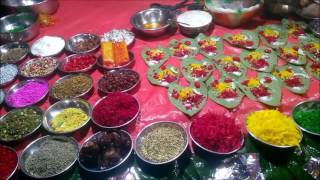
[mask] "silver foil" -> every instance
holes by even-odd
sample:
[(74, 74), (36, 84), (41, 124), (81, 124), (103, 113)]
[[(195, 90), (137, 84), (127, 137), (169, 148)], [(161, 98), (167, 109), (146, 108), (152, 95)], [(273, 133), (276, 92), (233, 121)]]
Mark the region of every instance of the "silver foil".
[(311, 157), (309, 161), (304, 165), (304, 170), (309, 173), (312, 177), (318, 180), (320, 180), (320, 157)]
[(105, 33), (104, 34), (101, 39), (103, 41), (107, 41), (118, 42), (125, 41), (127, 45), (130, 45), (133, 41), (135, 37), (133, 33), (130, 31), (123, 29), (115, 29), (109, 32)]
[(257, 153), (248, 153), (244, 154), (237, 154), (223, 161), (223, 164), (216, 168), (216, 171), (214, 175), (214, 179), (217, 180), (263, 180), (265, 179), (263, 173), (262, 175), (259, 159), (259, 157)]

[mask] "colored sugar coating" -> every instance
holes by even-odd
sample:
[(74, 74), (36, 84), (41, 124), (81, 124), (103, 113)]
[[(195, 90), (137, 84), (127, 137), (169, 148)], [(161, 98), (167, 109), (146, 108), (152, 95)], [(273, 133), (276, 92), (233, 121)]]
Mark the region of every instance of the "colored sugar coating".
[(6, 102), (10, 104), (11, 106), (16, 107), (24, 107), (36, 103), (46, 95), (48, 91), (48, 86), (45, 82), (28, 81), (17, 90), (16, 91), (11, 93), (7, 96), (6, 97)]
[(65, 109), (60, 113), (55, 116), (50, 123), (50, 124), (54, 131), (59, 132), (68, 132), (73, 130), (81, 126), (85, 123), (88, 118), (88, 117), (81, 109), (77, 108), (69, 108)]
[(192, 124), (191, 129), (191, 134), (195, 141), (203, 147), (212, 151), (223, 153), (227, 153), (235, 150), (239, 148), (242, 144), (243, 136), (239, 127), (235, 123), (235, 119), (221, 115), (217, 115), (210, 113), (208, 113), (200, 117), (195, 118)]
[(318, 108), (303, 109), (301, 108), (293, 112), (293, 117), (298, 124), (303, 128), (309, 131), (320, 134), (320, 109), (318, 105)]
[(96, 60), (96, 57), (93, 55), (83, 55), (79, 54), (81, 55), (76, 55), (69, 57), (67, 62), (62, 66), (63, 70), (67, 72), (71, 72), (80, 71), (86, 69), (95, 64)]
[(4, 146), (1, 146), (0, 144), (0, 180), (7, 180), (7, 179), (15, 169), (17, 164), (18, 158), (15, 152), (12, 150)]
[(302, 137), (297, 127), (291, 118), (283, 114), (277, 110), (261, 110), (252, 113), (247, 116), (247, 120), (246, 122), (248, 131), (252, 133), (256, 137), (261, 140), (267, 143), (278, 146), (299, 146), (299, 143)]

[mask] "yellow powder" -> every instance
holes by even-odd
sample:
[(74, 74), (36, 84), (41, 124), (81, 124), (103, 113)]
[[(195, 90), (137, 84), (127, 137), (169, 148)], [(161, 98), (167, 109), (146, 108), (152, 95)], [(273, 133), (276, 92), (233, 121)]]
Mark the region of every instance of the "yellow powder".
[(265, 28), (263, 31), (264, 36), (269, 37), (278, 37), (279, 36), (279, 32), (274, 30), (270, 28)]
[(237, 41), (242, 41), (246, 39), (246, 36), (242, 34), (238, 33), (240, 34), (236, 34), (232, 36), (232, 40)]
[(288, 79), (294, 76), (294, 73), (293, 72), (286, 69), (278, 72), (275, 72), (277, 71), (273, 72), (273, 76), (274, 75), (278, 77), (283, 80)]
[(257, 60), (262, 58), (262, 53), (254, 51), (255, 52), (251, 52), (247, 55), (250, 56), (251, 56), (253, 61)]
[(197, 70), (201, 70), (202, 69), (202, 65), (200, 64), (190, 64), (190, 66), (192, 71)]
[(290, 47), (291, 48), (285, 47), (287, 48), (282, 48), (282, 49), (285, 55), (286, 54), (291, 55), (292, 56), (296, 56), (294, 57), (298, 56), (298, 51)]
[(273, 145), (284, 146), (299, 146), (299, 142), (301, 138), (301, 135), (297, 128), (297, 127), (291, 118), (283, 114), (277, 110), (262, 110), (251, 113), (247, 116), (247, 120), (246, 122), (248, 131), (250, 131), (253, 135), (261, 140), (269, 143)]
[(214, 88), (216, 88), (214, 89), (220, 93), (226, 90), (227, 89), (229, 89), (231, 87), (229, 83), (219, 82), (220, 83), (216, 84)]
[(260, 84), (259, 80), (255, 78), (252, 78), (248, 79), (248, 87), (251, 88), (258, 87)]
[(311, 48), (312, 50), (316, 50), (319, 51), (320, 49), (320, 43), (313, 42), (309, 43), (312, 45)]
[(151, 49), (150, 51), (150, 55), (153, 56), (157, 56), (162, 54), (164, 52), (162, 50), (156, 49)]
[(170, 69), (166, 69), (164, 70), (159, 72), (158, 75), (158, 79), (163, 79), (166, 75), (175, 76), (176, 76)]
[(52, 129), (53, 127), (54, 131), (61, 132), (66, 132), (71, 131), (83, 125), (83, 123), (85, 123), (88, 117), (81, 109), (77, 108), (69, 108), (65, 109), (60, 113), (52, 119), (51, 124), (50, 122)]
[(179, 99), (183, 99), (182, 100), (190, 96), (193, 92), (192, 88), (188, 87), (186, 88), (182, 88), (179, 92)]
[(205, 39), (203, 42), (205, 42), (200, 46), (205, 47), (212, 46), (216, 46), (216, 41), (213, 41), (209, 39)]
[(232, 56), (226, 56), (222, 58), (222, 60), (224, 63), (228, 63), (233, 62), (233, 60)]

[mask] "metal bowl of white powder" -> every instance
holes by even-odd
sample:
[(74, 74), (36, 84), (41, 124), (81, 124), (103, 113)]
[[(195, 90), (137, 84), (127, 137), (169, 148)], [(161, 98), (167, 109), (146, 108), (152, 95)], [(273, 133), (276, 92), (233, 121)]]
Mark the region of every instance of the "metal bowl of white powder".
[(54, 56), (60, 54), (64, 48), (65, 46), (65, 41), (62, 37), (56, 36), (43, 36), (43, 37), (34, 42), (34, 43), (31, 47), (31, 51), (32, 55), (39, 57), (39, 56), (42, 57)]

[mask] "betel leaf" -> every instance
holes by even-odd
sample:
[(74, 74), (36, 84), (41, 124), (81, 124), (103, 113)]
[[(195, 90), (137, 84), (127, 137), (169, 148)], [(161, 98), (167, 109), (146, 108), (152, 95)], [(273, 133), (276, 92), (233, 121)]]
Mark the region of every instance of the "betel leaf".
[[(258, 101), (264, 104), (271, 106), (279, 106), (281, 101), (281, 84), (277, 78), (270, 74), (266, 73), (259, 73), (256, 78), (245, 78), (239, 81), (238, 85), (240, 88), (249, 99)], [(251, 87), (247, 86), (245, 82), (251, 81), (253, 79), (258, 82), (257, 86)], [(257, 88), (265, 89), (264, 90), (266, 95), (256, 96), (253, 92), (257, 92)]]
[[(173, 39), (169, 42), (169, 49), (171, 56), (181, 59), (183, 59), (195, 56), (198, 52), (199, 51), (198, 48), (197, 44), (195, 40), (190, 38), (187, 38), (183, 39), (179, 39), (181, 40)], [(184, 47), (181, 50), (181, 48), (179, 49), (180, 46)]]
[[(218, 104), (230, 109), (237, 107), (241, 102), (244, 95), (243, 94), (238, 88), (235, 82), (230, 78), (222, 77), (218, 80), (216, 80), (212, 77), (210, 77), (207, 82), (208, 90), (208, 95), (212, 100)], [(221, 97), (223, 93), (228, 91), (233, 93), (225, 93), (227, 94), (231, 97)], [(223, 85), (219, 85), (216, 83), (219, 83)], [(225, 87), (225, 85), (227, 86), (229, 87)], [(227, 89), (222, 89), (225, 88)]]
[(186, 58), (182, 63), (181, 69), (182, 73), (186, 79), (190, 82), (200, 81), (204, 81), (208, 79), (208, 78), (211, 74), (214, 68), (213, 63), (206, 58), (204, 58), (200, 61), (190, 57), (191, 58)]
[[(236, 34), (231, 34), (225, 33), (223, 37), (224, 39), (225, 40), (232, 46), (248, 49), (250, 50), (258, 48), (259, 44), (259, 38), (257, 32), (253, 31), (244, 30)], [(238, 40), (236, 41), (232, 40), (232, 36), (233, 37), (239, 35), (244, 35), (245, 39), (243, 40)]]
[(159, 66), (160, 66), (165, 62), (167, 61), (170, 55), (170, 54), (167, 48), (164, 48), (160, 46), (159, 46), (155, 48), (145, 47), (143, 48), (141, 52), (141, 56), (146, 64), (150, 67)]
[(306, 66), (306, 69), (308, 73), (312, 75), (312, 76), (318, 80), (320, 80), (320, 62), (314, 62), (313, 61), (309, 62)]
[[(260, 38), (265, 45), (272, 48), (276, 48), (275, 49), (283, 46), (287, 43), (288, 35), (286, 30), (284, 30), (282, 26), (276, 25), (267, 25), (263, 26), (260, 26), (257, 28), (257, 32)], [(266, 30), (270, 32), (275, 33), (278, 35), (275, 39), (276, 40), (272, 41), (269, 42), (262, 34), (264, 30)]]
[(289, 44), (288, 44), (283, 47), (278, 48), (277, 51), (276, 51), (279, 57), (284, 60), (291, 64), (296, 65), (305, 65), (307, 62), (306, 55), (305, 55), (303, 50), (299, 47), (295, 45)]
[[(223, 44), (220, 37), (212, 36), (205, 36), (204, 34), (200, 33), (195, 39), (197, 43), (197, 45), (199, 49), (200, 53), (208, 58), (212, 58), (216, 55), (222, 53), (223, 49)], [(210, 43), (213, 43), (211, 46)]]
[(307, 24), (304, 22), (300, 21), (296, 21), (289, 19), (291, 20), (286, 19), (282, 19), (281, 23), (284, 29), (288, 31), (288, 35), (289, 35), (295, 38), (302, 38), (306, 37), (305, 29), (307, 29)]
[(273, 73), (279, 80), (281, 80), (283, 85), (290, 91), (297, 94), (304, 94), (308, 89), (310, 84), (310, 80), (308, 75), (302, 67), (295, 66), (291, 65), (284, 65), (280, 67), (277, 67)]
[(203, 108), (206, 103), (207, 97), (207, 89), (205, 84), (201, 82), (195, 82), (186, 87), (181, 86), (175, 83), (169, 85), (168, 92), (168, 97), (171, 103), (178, 109), (184, 113), (190, 116), (192, 116), (198, 112)]
[[(275, 52), (271, 48), (263, 47), (259, 47), (259, 48), (253, 51), (249, 51), (245, 50), (240, 53), (240, 59), (243, 64), (247, 67), (254, 70), (262, 72), (272, 72), (275, 67), (277, 64), (277, 56)], [(251, 60), (247, 59), (251, 57), (254, 58)]]
[(172, 83), (177, 83), (179, 79), (180, 73), (178, 69), (176, 67), (168, 65), (163, 65), (159, 67), (155, 67), (149, 68), (149, 69), (147, 73), (147, 77), (150, 83), (155, 85), (167, 87)]
[(320, 39), (313, 36), (308, 36), (305, 38), (299, 38), (299, 45), (300, 47), (311, 60), (315, 61), (320, 62)]
[(225, 76), (230, 77), (234, 79), (238, 79), (246, 75), (247, 68), (240, 62), (240, 57), (233, 55), (218, 55), (214, 58), (214, 62), (217, 68), (223, 76)]

